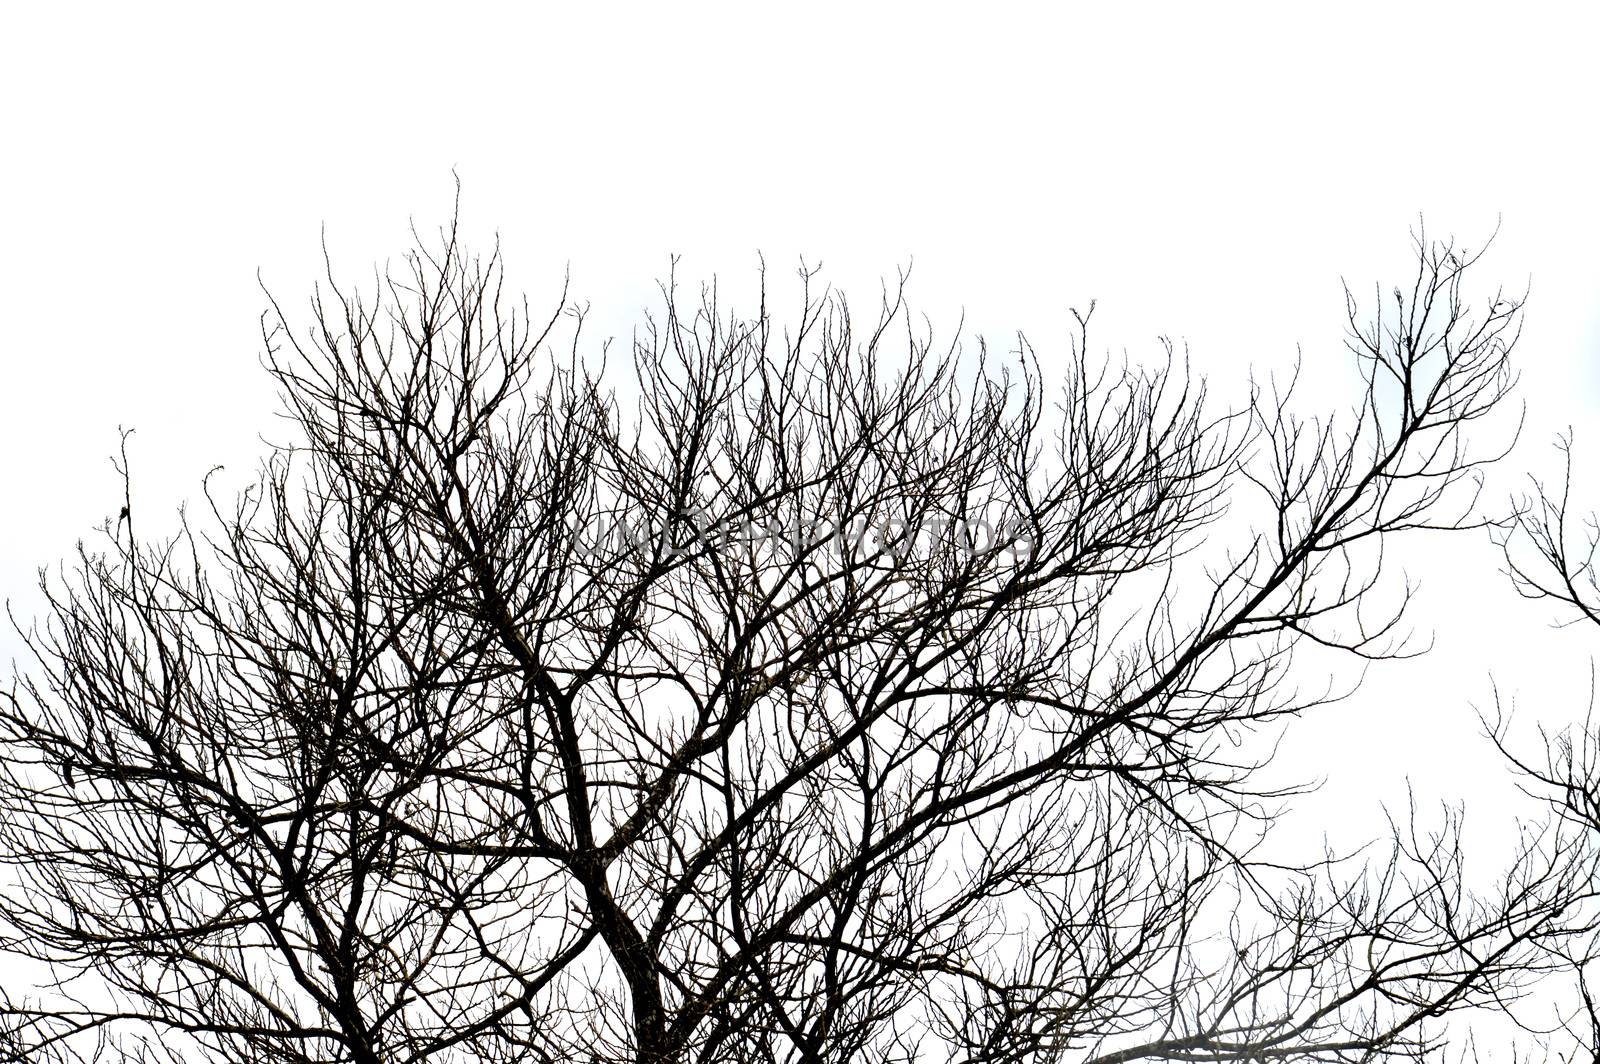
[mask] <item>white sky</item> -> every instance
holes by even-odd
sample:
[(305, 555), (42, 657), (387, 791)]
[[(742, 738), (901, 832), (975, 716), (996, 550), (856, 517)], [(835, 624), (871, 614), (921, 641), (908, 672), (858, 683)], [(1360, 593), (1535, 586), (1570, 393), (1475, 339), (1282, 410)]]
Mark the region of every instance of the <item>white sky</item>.
[[(1530, 426), (1514, 469), (1547, 463), (1554, 430), (1576, 423), (1590, 499), (1600, 508), (1600, 356), (1600, 207), (1596, 201), (1597, 17), (1589, 5), (1199, 5), (1099, 4), (1069, 7), (790, 4), (782, 12), (735, 5), (106, 5), (8, 4), (0, 29), (0, 594), (28, 604), (35, 566), (59, 557), (120, 504), (108, 461), (119, 424), (132, 425), (142, 514), (172, 510), (218, 461), (249, 467), (274, 408), (259, 356), (257, 272), (291, 306), (307, 295), (318, 268), (320, 226), (347, 276), (405, 250), (409, 217), (428, 228), (446, 219), (459, 172), (468, 236), (500, 234), (514, 283), (547, 302), (570, 263), (576, 296), (593, 301), (598, 331), (626, 332), (674, 252), (683, 276), (751, 280), (759, 251), (776, 270), (807, 256), (857, 293), (915, 257), (913, 300), (938, 323), (966, 320), (1001, 341), (1022, 326), (1047, 358), (1066, 334), (1067, 307), (1098, 299), (1096, 342), (1139, 357), (1164, 333), (1187, 339), (1195, 366), (1228, 392), (1250, 371), (1286, 366), (1299, 344), (1312, 367), (1342, 367), (1340, 276), (1360, 286), (1400, 279), (1416, 216), (1475, 245), (1504, 217), (1500, 242), (1479, 277), (1534, 287), (1520, 359)], [(1290, 753), (1331, 781), (1312, 828), (1361, 819), (1413, 777), (1424, 796), (1462, 796), (1502, 779), (1475, 736), (1470, 703), (1488, 700), (1490, 674), (1549, 720), (1580, 712), (1588, 691), (1588, 635), (1548, 635), (1549, 611), (1516, 603), (1478, 542), (1408, 560), (1425, 582), (1417, 623), (1438, 633), (1431, 658), (1378, 670), (1358, 698), (1299, 729)]]

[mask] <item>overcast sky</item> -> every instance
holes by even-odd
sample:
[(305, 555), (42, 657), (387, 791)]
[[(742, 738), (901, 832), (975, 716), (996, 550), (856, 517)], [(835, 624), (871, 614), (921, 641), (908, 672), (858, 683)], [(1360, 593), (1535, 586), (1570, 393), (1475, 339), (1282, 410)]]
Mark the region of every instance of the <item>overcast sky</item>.
[[(249, 467), (271, 427), (273, 398), (258, 364), (262, 281), (293, 306), (318, 275), (321, 232), (341, 269), (358, 278), (407, 247), (409, 220), (428, 229), (447, 219), (459, 174), (466, 234), (482, 246), (499, 233), (513, 283), (545, 303), (570, 268), (574, 294), (593, 303), (596, 333), (627, 333), (674, 253), (682, 276), (749, 284), (761, 253), (774, 268), (820, 259), (831, 279), (856, 292), (914, 259), (913, 301), (936, 322), (1007, 338), (1022, 327), (1046, 359), (1063, 349), (1069, 308), (1097, 300), (1095, 344), (1139, 359), (1171, 334), (1224, 393), (1295, 358), (1341, 373), (1341, 277), (1361, 289), (1401, 279), (1416, 218), (1475, 247), (1501, 226), (1479, 279), (1533, 288), (1519, 361), (1529, 425), (1511, 472), (1548, 464), (1554, 431), (1574, 423), (1590, 499), (1600, 499), (1600, 228), (1596, 195), (1597, 23), (1589, 5), (1269, 5), (784, 5), (294, 5), (8, 5), (0, 19), (0, 301), (0, 593), (26, 604), (37, 566), (62, 556), (121, 502), (109, 463), (118, 424), (132, 426), (140, 505), (170, 513), (219, 461)], [(1485, 783), (1471, 707), (1489, 700), (1490, 677), (1550, 720), (1582, 713), (1590, 673), (1585, 633), (1549, 634), (1550, 611), (1516, 603), (1478, 540), (1409, 560), (1425, 583), (1417, 623), (1437, 636), (1430, 658), (1377, 670), (1355, 700), (1307, 724), (1290, 750), (1330, 784), (1319, 817), (1399, 795), (1409, 777), (1430, 797), (1465, 796)]]

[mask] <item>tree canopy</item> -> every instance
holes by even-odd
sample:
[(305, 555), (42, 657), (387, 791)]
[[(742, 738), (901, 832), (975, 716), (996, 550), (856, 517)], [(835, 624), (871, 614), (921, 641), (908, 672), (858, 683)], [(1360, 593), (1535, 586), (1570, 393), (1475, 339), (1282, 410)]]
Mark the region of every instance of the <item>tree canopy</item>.
[(43, 581), (49, 607), (24, 633), (30, 654), (0, 704), (0, 854), (14, 883), (0, 902), (5, 951), (43, 964), (54, 981), (7, 994), (6, 1029), (15, 1059), (187, 1059), (237, 1062), (856, 1061), (1363, 1061), (1426, 1056), (1441, 1048), (1452, 1012), (1510, 1002), (1541, 972), (1571, 966), (1592, 871), (1593, 801), (1526, 833), (1493, 890), (1467, 890), (1455, 821), (1404, 820), (1365, 856), (1285, 864), (1265, 847), (1275, 814), (1296, 792), (1263, 783), (1277, 726), (1342, 694), (1307, 682), (1295, 653), (1401, 656), (1407, 588), (1383, 564), (1390, 538), (1484, 527), (1475, 472), (1503, 452), (1474, 438), (1510, 389), (1521, 300), (1465, 292), (1476, 255), (1419, 239), (1416, 275), (1371, 307), (1347, 295), (1353, 409), (1309, 405), (1287, 382), (1262, 381), (1242, 406), (1220, 408), (1172, 346), (1148, 366), (1096, 358), (1083, 315), (1068, 351), (996, 353), (940, 343), (892, 287), (866, 316), (805, 271), (798, 307), (738, 312), (670, 280), (623, 358), (585, 347), (566, 296), (548, 316), (507, 292), (498, 255), (472, 258), (449, 230), (368, 291), (329, 283), (300, 318), (275, 303), (265, 319), (266, 361), (291, 429), (243, 494), (206, 490), (204, 512), (165, 540), (136, 539), (132, 499), (99, 546)]

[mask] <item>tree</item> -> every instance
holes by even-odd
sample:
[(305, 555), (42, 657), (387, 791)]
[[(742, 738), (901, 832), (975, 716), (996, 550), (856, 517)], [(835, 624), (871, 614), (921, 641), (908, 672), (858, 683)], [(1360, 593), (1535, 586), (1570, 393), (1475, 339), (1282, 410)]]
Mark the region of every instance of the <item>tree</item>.
[(1477, 257), (1419, 239), (1416, 278), (1365, 316), (1346, 293), (1360, 397), (1345, 419), (1297, 416), (1290, 387), (1260, 386), (1241, 409), (1217, 411), (1169, 344), (1153, 369), (1092, 359), (1085, 315), (1057, 372), (1025, 345), (1009, 358), (941, 346), (905, 310), (901, 280), (865, 320), (806, 270), (792, 317), (727, 312), (711, 287), (688, 299), (672, 281), (632, 345), (633, 394), (576, 339), (558, 354), (567, 300), (546, 320), (504, 293), (499, 257), (468, 258), (450, 229), (365, 296), (332, 284), (300, 331), (276, 302), (264, 319), (266, 360), (294, 432), (240, 497), (207, 488), (208, 516), (158, 543), (120, 535), (44, 582), (46, 615), (24, 633), (32, 657), (0, 706), (0, 839), (18, 885), (0, 904), (8, 948), (65, 981), (7, 1002), (11, 1036), (29, 1057), (82, 1055), (103, 1040), (125, 1058), (184, 1052), (217, 1061), (909, 1061), (1360, 1060), (1423, 1056), (1438, 1046), (1447, 1013), (1512, 997), (1547, 963), (1582, 868), (1531, 838), (1494, 892), (1464, 890), (1455, 825), (1402, 824), (1379, 857), (1284, 862), (1262, 849), (1275, 811), (1295, 793), (1262, 782), (1278, 726), (1337, 695), (1303, 696), (1290, 658), (1300, 649), (1379, 658), (1406, 652), (1398, 623), (1409, 591), (1379, 577), (1390, 536), (1474, 526), (1475, 470), (1497, 456), (1466, 439), (1507, 393), (1520, 302), (1497, 295), (1474, 314), (1461, 286)]
[[(1570, 431), (1557, 438), (1557, 447), (1563, 462), (1559, 483), (1532, 478), (1530, 490), (1514, 500), (1510, 517), (1495, 529), (1511, 584), (1526, 599), (1552, 603), (1560, 612), (1559, 628), (1574, 624), (1600, 625), (1600, 515), (1581, 511), (1573, 493), (1573, 438)], [(1518, 773), (1525, 790), (1543, 800), (1566, 851), (1583, 854), (1590, 867), (1600, 868), (1600, 722), (1594, 720), (1592, 698), (1588, 717), (1559, 729), (1540, 725), (1538, 749), (1530, 755), (1512, 736), (1512, 713), (1502, 707), (1487, 729), (1502, 754)], [(1600, 1006), (1594, 985), (1595, 967), (1600, 960), (1600, 924), (1593, 915), (1593, 892), (1581, 899), (1590, 906), (1588, 922), (1574, 921), (1574, 931), (1552, 942), (1551, 952), (1575, 987), (1575, 1005), (1559, 1024), (1569, 1046), (1570, 1059), (1600, 1059)]]

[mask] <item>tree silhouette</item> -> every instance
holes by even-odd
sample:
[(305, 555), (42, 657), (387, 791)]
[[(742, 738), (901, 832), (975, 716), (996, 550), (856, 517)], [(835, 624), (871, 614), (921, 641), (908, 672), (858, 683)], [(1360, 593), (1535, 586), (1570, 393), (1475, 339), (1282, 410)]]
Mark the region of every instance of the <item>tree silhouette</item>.
[(1298, 416), (1290, 388), (1264, 383), (1241, 408), (1218, 411), (1170, 345), (1152, 369), (1091, 358), (1085, 316), (1060, 362), (939, 346), (892, 289), (866, 319), (806, 272), (792, 314), (728, 312), (712, 287), (686, 298), (673, 281), (634, 340), (622, 390), (614, 360), (585, 358), (567, 299), (546, 319), (504, 291), (499, 257), (469, 258), (450, 229), (364, 295), (329, 281), (301, 330), (275, 302), (264, 320), (266, 359), (293, 432), (240, 497), (207, 488), (208, 513), (159, 543), (117, 536), (43, 583), (48, 609), (23, 632), (31, 655), (0, 705), (0, 847), (16, 884), (0, 905), (8, 952), (44, 964), (52, 980), (6, 1000), (14, 1057), (297, 1061), (1353, 1061), (1429, 1054), (1454, 1010), (1505, 1001), (1548, 965), (1584, 870), (1574, 855), (1531, 837), (1493, 892), (1464, 890), (1455, 824), (1401, 823), (1378, 856), (1268, 861), (1265, 832), (1291, 791), (1262, 782), (1275, 733), (1293, 715), (1336, 697), (1301, 693), (1297, 648), (1385, 658), (1406, 652), (1398, 622), (1409, 591), (1379, 577), (1388, 536), (1474, 526), (1475, 470), (1498, 453), (1471, 448), (1465, 433), (1507, 393), (1520, 302), (1497, 295), (1474, 314), (1461, 286), (1476, 257), (1419, 238), (1415, 280), (1366, 313), (1348, 298), (1357, 401), (1344, 417)]
[[(1532, 477), (1531, 490), (1515, 500), (1512, 515), (1495, 529), (1495, 537), (1504, 554), (1506, 572), (1516, 590), (1526, 599), (1551, 602), (1559, 611), (1561, 628), (1573, 624), (1600, 625), (1600, 571), (1595, 567), (1600, 546), (1600, 517), (1582, 510), (1574, 497), (1573, 438), (1569, 430), (1556, 440), (1563, 467), (1559, 483)], [(1562, 728), (1539, 725), (1540, 743), (1532, 754), (1513, 738), (1512, 715), (1502, 704), (1488, 732), (1520, 777), (1523, 789), (1545, 801), (1564, 848), (1582, 856), (1591, 868), (1600, 868), (1600, 722), (1594, 720), (1592, 698), (1588, 717)], [(1593, 909), (1593, 892), (1582, 897), (1589, 914), (1587, 923), (1569, 919), (1570, 931), (1553, 940), (1549, 950), (1576, 989), (1574, 1006), (1560, 1017), (1559, 1027), (1566, 1038), (1566, 1060), (1600, 1059), (1600, 1002), (1596, 1001), (1595, 966), (1600, 960), (1600, 924)]]

